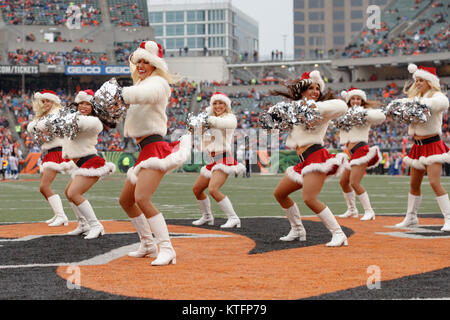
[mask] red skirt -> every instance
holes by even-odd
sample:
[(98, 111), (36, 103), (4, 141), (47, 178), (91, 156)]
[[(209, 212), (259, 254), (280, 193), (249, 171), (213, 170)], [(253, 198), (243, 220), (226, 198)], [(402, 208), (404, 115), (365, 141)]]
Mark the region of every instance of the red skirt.
[(191, 134), (181, 136), (180, 140), (170, 143), (163, 141), (158, 141), (150, 143), (144, 146), (139, 155), (134, 167), (130, 168), (127, 173), (127, 177), (132, 184), (136, 184), (139, 171), (143, 168), (149, 169), (154, 169), (166, 172), (173, 170), (179, 167), (190, 157), (191, 151)]
[(366, 145), (359, 148), (352, 154), (347, 167), (350, 171), (351, 166), (366, 164), (367, 162), (367, 169), (372, 169), (378, 165), (382, 158), (381, 152), (377, 146), (370, 147)]
[(83, 163), (81, 167), (78, 167), (72, 171), (72, 178), (78, 175), (84, 176), (101, 177), (114, 173), (116, 169), (116, 167), (113, 163), (104, 161), (106, 160), (100, 156), (96, 156)]
[(298, 184), (303, 185), (303, 177), (307, 174), (313, 172), (322, 172), (327, 174), (327, 178), (340, 175), (345, 168), (347, 155), (343, 153), (337, 154), (330, 154), (327, 149), (321, 149), (314, 152), (307, 157), (304, 161), (299, 163), (295, 166), (287, 167), (286, 173), (287, 177)]
[(441, 140), (439, 141), (423, 145), (414, 144), (409, 153), (404, 159), (405, 164), (413, 167), (420, 170), (425, 170), (427, 166), (433, 163), (450, 163), (450, 150), (448, 146)]
[(40, 166), (40, 172), (42, 172), (46, 169), (49, 169), (60, 172), (65, 172), (70, 170), (73, 168), (74, 164), (71, 159), (63, 159), (62, 156), (62, 151), (51, 151), (47, 153), (46, 153), (44, 157)]
[(218, 170), (222, 171), (227, 174), (240, 174), (245, 172), (245, 167), (243, 164), (239, 163), (232, 156), (228, 156), (222, 158), (207, 165), (202, 167), (200, 171), (201, 175), (207, 178), (211, 178), (213, 170)]

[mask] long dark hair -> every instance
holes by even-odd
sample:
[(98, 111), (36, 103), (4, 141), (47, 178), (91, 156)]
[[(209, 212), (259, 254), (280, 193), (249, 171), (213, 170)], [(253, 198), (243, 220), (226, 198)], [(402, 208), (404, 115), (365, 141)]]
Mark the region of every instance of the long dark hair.
[[(303, 94), (313, 83), (310, 79), (306, 79), (302, 80), (297, 79), (295, 80), (289, 80), (285, 82), (282, 82), (282, 85), (287, 88), (287, 91), (275, 90), (271, 90), (270, 93), (277, 96), (282, 96), (295, 101), (302, 100)], [(334, 94), (329, 90), (325, 92), (321, 91), (319, 97), (317, 101), (324, 101), (332, 99), (336, 99), (335, 98)]]

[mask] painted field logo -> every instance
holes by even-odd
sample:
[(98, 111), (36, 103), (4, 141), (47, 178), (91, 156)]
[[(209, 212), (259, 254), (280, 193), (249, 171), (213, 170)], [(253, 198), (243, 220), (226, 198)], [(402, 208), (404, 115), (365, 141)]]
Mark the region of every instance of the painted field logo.
[[(340, 292), (360, 287), (365, 297), (390, 290), (384, 282), (450, 268), (448, 249), (450, 242), (450, 234), (437, 231), (443, 219), (423, 218), (421, 222), (427, 222), (420, 229), (392, 231), (392, 226), (399, 221), (400, 217), (380, 216), (370, 223), (364, 223), (356, 219), (341, 219), (340, 223), (348, 238), (349, 247), (331, 248), (324, 246), (330, 239), (330, 234), (317, 217), (304, 217), (303, 221), (307, 234), (307, 241), (295, 241), (288, 243), (279, 240), (280, 235), (287, 233), (290, 227), (286, 218), (242, 218), (242, 228), (224, 231), (219, 227), (224, 218), (218, 218), (216, 226), (192, 227), (192, 219), (168, 219), (168, 226), (177, 257), (177, 264), (163, 267), (151, 267), (151, 258), (136, 259), (126, 255), (139, 247), (139, 238), (130, 221), (102, 221), (106, 234), (98, 239), (88, 241), (80, 237), (64, 235), (77, 224), (71, 221), (68, 227), (49, 227), (44, 223), (0, 225), (0, 242), (2, 253), (0, 257), (0, 278), (5, 298), (24, 297), (23, 293), (13, 289), (19, 287), (27, 290), (30, 277), (37, 282), (33, 287), (37, 288), (51, 284), (59, 294), (59, 298), (88, 298), (95, 294), (102, 299), (107, 298), (128, 297), (175, 300), (281, 300), (307, 298)], [(211, 315), (213, 310), (185, 310)], [(49, 291), (42, 290), (39, 294), (46, 295)], [(442, 282), (446, 281), (444, 272)]]

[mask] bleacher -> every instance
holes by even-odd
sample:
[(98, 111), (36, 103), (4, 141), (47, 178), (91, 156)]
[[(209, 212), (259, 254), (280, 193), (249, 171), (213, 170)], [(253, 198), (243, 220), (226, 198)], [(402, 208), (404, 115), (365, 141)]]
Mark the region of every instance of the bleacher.
[(71, 3), (78, 6), (81, 10), (81, 24), (84, 26), (98, 25), (102, 21), (100, 8), (98, 0), (73, 0), (69, 1), (55, 0), (49, 0), (40, 2), (32, 1), (26, 1), (2, 0), (0, 6), (3, 17), (6, 23), (14, 25), (19, 25), (23, 24), (28, 25), (59, 25), (63, 24), (67, 21), (66, 16), (67, 16), (66, 11), (70, 4)]
[(116, 26), (122, 27), (131, 26), (129, 27), (147, 26), (149, 25), (148, 21), (148, 13), (145, 9), (147, 8), (146, 0), (133, 0), (129, 1), (117, 0), (108, 0), (108, 4), (110, 11), (111, 23)]
[[(381, 29), (375, 29), (369, 30), (366, 26), (362, 31), (343, 51), (338, 53), (337, 57), (358, 58), (404, 55), (410, 55), (422, 53), (436, 52), (440, 52), (448, 49), (447, 45), (449, 28), (448, 19), (448, 7), (432, 7), (441, 2), (440, 0), (393, 0), (383, 11), (381, 16), (382, 24)], [(443, 43), (436, 43), (431, 41), (438, 33), (443, 33)], [(421, 22), (430, 20), (432, 23), (431, 27), (421, 29)], [(445, 17), (441, 21), (437, 22), (441, 14)]]

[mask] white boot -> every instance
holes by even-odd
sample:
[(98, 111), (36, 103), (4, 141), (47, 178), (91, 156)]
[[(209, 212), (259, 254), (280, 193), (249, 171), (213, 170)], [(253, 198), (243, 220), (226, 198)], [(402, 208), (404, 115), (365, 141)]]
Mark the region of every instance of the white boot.
[(401, 228), (414, 227), (418, 226), (418, 220), (417, 216), (420, 205), (422, 198), (422, 196), (416, 196), (409, 193), (408, 196), (408, 206), (406, 215), (404, 219), (401, 223), (396, 224), (395, 227)]
[(332, 233), (332, 240), (325, 245), (329, 247), (347, 246), (348, 244), (347, 238), (331, 211), (327, 206), (323, 211), (318, 214), (319, 217), (328, 230)]
[(302, 223), (300, 213), (298, 207), (296, 203), (294, 203), (294, 205), (287, 209), (283, 209), (290, 223), (291, 227), (290, 232), (285, 236), (280, 238), (281, 241), (293, 241), (297, 239), (300, 241), (306, 241), (306, 232)]
[(153, 257), (157, 257), (158, 253), (158, 249), (154, 241), (152, 233), (148, 222), (143, 213), (139, 216), (134, 218), (130, 218), (130, 219), (138, 234), (140, 239), (140, 245), (139, 250), (128, 253), (128, 256), (132, 257), (141, 258), (147, 256)]
[(226, 223), (220, 226), (222, 228), (231, 228), (235, 227), (240, 228), (241, 226), (241, 222), (239, 218), (236, 214), (234, 210), (231, 202), (228, 197), (226, 197), (221, 201), (217, 203), (226, 215), (228, 219)]
[(356, 206), (356, 199), (354, 191), (352, 191), (348, 193), (343, 193), (345, 201), (346, 201), (347, 205), (347, 211), (343, 214), (339, 215), (340, 218), (347, 218), (349, 217), (358, 218), (359, 214), (358, 210)]
[(53, 210), (55, 214), (53, 221), (49, 223), (49, 227), (54, 227), (63, 225), (66, 226), (68, 225), (68, 219), (66, 215), (65, 214), (60, 196), (56, 194), (48, 198), (48, 201)]
[(442, 228), (441, 227), (441, 231), (450, 231), (450, 202), (448, 194), (445, 194), (439, 197), (436, 197), (438, 204), (444, 217), (444, 224)]
[(97, 238), (105, 233), (102, 225), (98, 220), (93, 209), (88, 200), (86, 200), (77, 207), (80, 213), (86, 218), (88, 223), (90, 227), (90, 229), (88, 233), (84, 238), (85, 239), (93, 239)]
[(202, 213), (202, 217), (201, 218), (197, 220), (192, 222), (192, 224), (198, 226), (206, 224), (210, 225), (214, 225), (214, 218), (211, 211), (211, 205), (209, 197), (205, 197), (207, 198), (203, 200), (197, 200), (197, 202), (200, 208)]
[(154, 266), (159, 266), (172, 264), (176, 264), (176, 254), (174, 249), (171, 243), (169, 233), (166, 222), (161, 212), (160, 213), (148, 219), (147, 220), (151, 229), (155, 235), (156, 241), (159, 247), (159, 252), (157, 258), (151, 264)]
[(359, 220), (366, 221), (371, 220), (375, 220), (375, 213), (371, 206), (370, 200), (367, 192), (362, 193), (364, 194), (358, 195), (358, 197), (364, 209), (365, 213), (363, 217)]
[(74, 203), (70, 202), (70, 204), (75, 215), (77, 219), (78, 224), (76, 229), (67, 233), (67, 235), (81, 235), (87, 233), (90, 229), (90, 227), (85, 217), (79, 212), (78, 208)]

